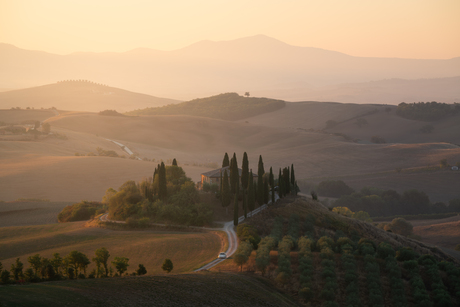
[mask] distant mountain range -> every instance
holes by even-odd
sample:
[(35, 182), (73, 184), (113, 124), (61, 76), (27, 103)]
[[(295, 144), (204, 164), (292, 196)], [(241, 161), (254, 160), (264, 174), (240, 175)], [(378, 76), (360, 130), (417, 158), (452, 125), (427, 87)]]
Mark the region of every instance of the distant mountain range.
[[(397, 103), (403, 100), (435, 100), (449, 102), (460, 97), (460, 86), (452, 87), (453, 79), (444, 79), (429, 81), (420, 81), (423, 87), (414, 86), (414, 81), (398, 80), (394, 79), (429, 79), (460, 77), (460, 57), (444, 60), (353, 57), (342, 53), (315, 48), (292, 46), (267, 36), (259, 35), (228, 41), (215, 42), (204, 41), (193, 44), (185, 48), (172, 51), (163, 51), (141, 48), (122, 53), (74, 53), (67, 55), (59, 55), (38, 51), (25, 50), (6, 44), (0, 44), (0, 88), (21, 88), (56, 82), (69, 79), (87, 79), (138, 92), (159, 96), (187, 100), (228, 92), (237, 92), (241, 94), (248, 91), (254, 96), (269, 96), (273, 98), (289, 100), (315, 100), (324, 96), (326, 100), (350, 102), (363, 94), (367, 98), (363, 102), (386, 103)], [(425, 89), (424, 98), (414, 95), (419, 88)], [(385, 79), (393, 79), (380, 83), (373, 83)], [(407, 81), (413, 84), (406, 89)], [(395, 95), (394, 88), (400, 88)], [(427, 88), (433, 89), (426, 93)]]

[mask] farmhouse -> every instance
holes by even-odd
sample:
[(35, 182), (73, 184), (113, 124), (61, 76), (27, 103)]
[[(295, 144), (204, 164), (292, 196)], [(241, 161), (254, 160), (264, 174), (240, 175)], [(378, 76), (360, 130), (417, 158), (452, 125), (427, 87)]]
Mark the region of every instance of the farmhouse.
[[(223, 179), (226, 170), (228, 176), (230, 176), (230, 170), (229, 166), (214, 170), (204, 173), (201, 174), (201, 183), (200, 181), (201, 187), (202, 187), (204, 183), (220, 185), (221, 175)], [(253, 176), (254, 182), (257, 182), (258, 175), (253, 173)], [(242, 171), (239, 167), (238, 171), (240, 180), (241, 180)], [(251, 174), (252, 170), (250, 170)]]

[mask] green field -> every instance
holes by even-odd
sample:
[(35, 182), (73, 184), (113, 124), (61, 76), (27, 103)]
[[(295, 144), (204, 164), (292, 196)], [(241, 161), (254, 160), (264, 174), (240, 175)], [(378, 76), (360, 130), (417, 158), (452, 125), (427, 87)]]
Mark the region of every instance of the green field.
[[(89, 259), (93, 258), (95, 250), (105, 246), (109, 251), (111, 256), (109, 262), (116, 256), (130, 258), (128, 272), (130, 273), (137, 269), (138, 264), (144, 264), (149, 274), (156, 274), (163, 273), (161, 266), (165, 258), (170, 258), (174, 265), (173, 273), (189, 272), (214, 259), (225, 245), (226, 236), (219, 232), (189, 232), (155, 231), (151, 230), (135, 231), (112, 230), (103, 228), (91, 227), (85, 227), (86, 222), (75, 222), (71, 223), (17, 227), (0, 227), (0, 260), (5, 268), (9, 268), (18, 256), (24, 264), (25, 268), (29, 267), (27, 257), (38, 253), (42, 256), (50, 258), (56, 251), (63, 257), (75, 249), (87, 255)], [(91, 271), (96, 265), (90, 264), (87, 271)]]

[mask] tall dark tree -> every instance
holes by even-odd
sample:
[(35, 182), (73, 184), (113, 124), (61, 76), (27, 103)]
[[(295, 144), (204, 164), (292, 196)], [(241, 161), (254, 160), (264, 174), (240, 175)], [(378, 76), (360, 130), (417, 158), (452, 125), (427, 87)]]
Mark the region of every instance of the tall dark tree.
[(291, 164), (291, 171), (290, 175), (291, 177), (290, 179), (291, 183), (290, 181), (291, 185), (293, 185), (294, 186), (296, 181), (295, 179), (294, 168), (293, 164)]
[(249, 172), (249, 166), (248, 157), (246, 152), (244, 152), (242, 164), (242, 171), (241, 180), (243, 191), (244, 191), (248, 188)]
[(254, 194), (254, 203), (256, 203), (258, 198), (258, 190), (257, 192), (258, 186), (258, 182), (254, 182), (253, 184)]
[(247, 218), (247, 210), (248, 212), (247, 203), (247, 195), (245, 190), (242, 191), (243, 203), (243, 207), (244, 217)]
[(248, 185), (247, 198), (248, 199), (247, 204), (249, 211), (253, 211), (255, 208), (255, 195), (253, 178), (252, 169), (249, 175)]
[(290, 182), (289, 167), (285, 167), (283, 170), (283, 174), (284, 184), (284, 193), (285, 195), (290, 193)]
[(284, 194), (285, 196), (284, 182), (284, 178), (282, 176), (281, 169), (281, 167), (279, 171), (278, 182), (278, 194), (280, 198), (283, 198)]
[(258, 182), (257, 191), (257, 201), (260, 207), (264, 202), (264, 183), (263, 176), (265, 172), (263, 162), (261, 154), (259, 157), (258, 168), (258, 179), (257, 184)]
[(230, 164), (230, 181), (232, 195), (238, 193), (239, 177), (238, 165), (237, 160), (235, 152), (234, 154)]
[(235, 194), (234, 199), (234, 225), (237, 226), (238, 224), (238, 219), (239, 215), (238, 210), (238, 196), (239, 195)]
[(269, 186), (268, 179), (266, 179), (264, 180), (263, 191), (263, 198), (264, 204), (268, 204), (269, 198)]
[(275, 192), (274, 181), (274, 177), (272, 169), (272, 167), (270, 167), (269, 179), (269, 183), (271, 190), (271, 198), (272, 206), (275, 202)]
[(225, 153), (222, 164), (222, 168), (226, 167), (230, 165), (229, 157), (227, 153)]
[(167, 189), (166, 174), (166, 170), (164, 162), (161, 162), (160, 168), (158, 174), (159, 172), (159, 190), (158, 195), (161, 200), (166, 200), (167, 196)]
[(173, 167), (174, 166), (178, 166), (176, 158), (174, 158), (172, 162)]
[(222, 186), (222, 206), (226, 208), (226, 214), (228, 214), (228, 206), (230, 205), (231, 199), (230, 189), (228, 176), (227, 174), (227, 170), (225, 170), (224, 173), (223, 181)]

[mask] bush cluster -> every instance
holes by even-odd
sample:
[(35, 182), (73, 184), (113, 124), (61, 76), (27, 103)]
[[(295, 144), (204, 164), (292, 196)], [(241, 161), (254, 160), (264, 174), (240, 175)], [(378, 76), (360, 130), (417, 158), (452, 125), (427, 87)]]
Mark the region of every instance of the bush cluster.
[[(407, 306), (407, 302), (404, 289), (405, 287), (402, 278), (401, 270), (394, 256), (394, 255), (389, 254), (385, 259), (385, 268), (388, 274), (390, 281), (391, 291), (391, 295), (393, 306), (398, 307), (403, 307)], [(378, 252), (379, 257), (384, 255)]]
[(290, 251), (294, 246), (294, 242), (292, 238), (288, 235), (284, 237), (278, 245), (278, 268), (276, 280), (280, 283), (284, 284), (288, 281), (292, 274), (291, 261)]
[(420, 275), (419, 270), (418, 262), (415, 260), (406, 260), (403, 264), (404, 269), (408, 271), (410, 278), (410, 282), (415, 303), (416, 306), (431, 307), (432, 305), (429, 294), (422, 279)]
[(105, 212), (104, 206), (101, 202), (89, 201), (81, 201), (83, 202), (72, 204), (74, 205), (66, 206), (58, 215), (58, 222), (67, 222), (80, 221), (87, 220), (94, 216)]
[(269, 236), (265, 237), (259, 242), (257, 250), (256, 257), (255, 261), (257, 269), (262, 272), (262, 275), (266, 275), (265, 274), (266, 269), (270, 263), (270, 251), (274, 249), (276, 247), (277, 243), (273, 237)]
[(349, 252), (345, 251), (341, 257), (342, 267), (345, 272), (345, 281), (347, 285), (346, 288), (346, 306), (361, 306), (361, 303), (359, 295), (359, 290), (357, 268), (356, 261), (354, 256)]
[(396, 110), (397, 115), (409, 119), (425, 121), (433, 121), (441, 119), (445, 117), (455, 115), (460, 113), (460, 104), (456, 103), (453, 104), (439, 103), (435, 101), (430, 102), (421, 102), (409, 104), (403, 102), (399, 104)]
[(447, 283), (446, 285), (450, 293), (455, 297), (460, 298), (460, 269), (453, 264), (453, 263), (445, 261), (443, 261), (438, 263), (438, 268), (446, 273), (447, 277)]
[(307, 237), (303, 236), (299, 238), (297, 243), (299, 251), (299, 260), (300, 282), (300, 287), (299, 294), (304, 300), (309, 301), (314, 297), (313, 288), (313, 263), (311, 250), (312, 250), (313, 241)]
[(318, 240), (317, 244), (321, 250), (320, 254), (323, 259), (321, 263), (322, 269), (321, 275), (324, 282), (324, 286), (323, 286), (319, 295), (321, 299), (323, 299), (328, 306), (336, 306), (335, 299), (338, 288), (337, 277), (335, 271), (336, 264), (335, 262), (333, 250), (334, 240), (328, 237), (324, 236)]

